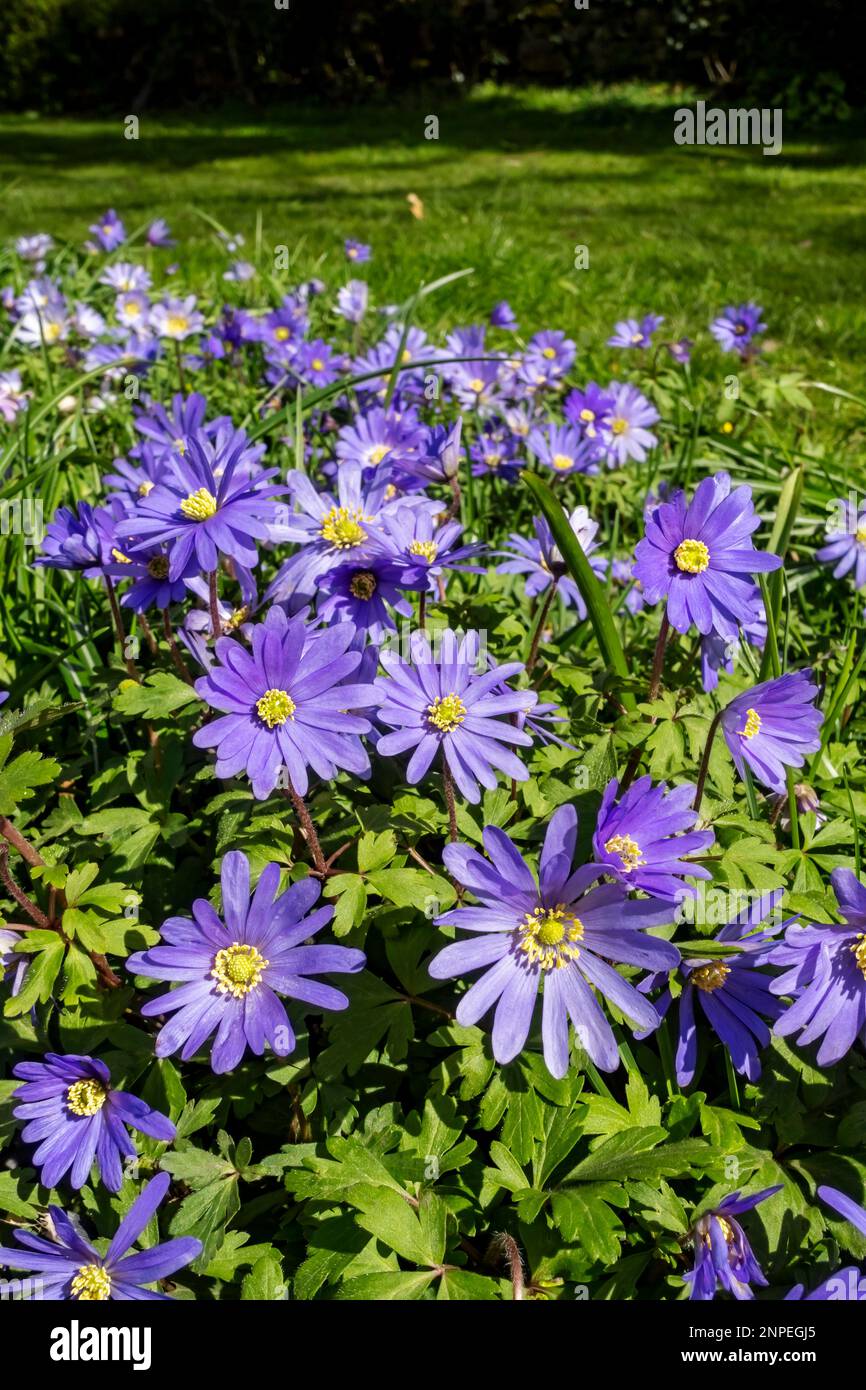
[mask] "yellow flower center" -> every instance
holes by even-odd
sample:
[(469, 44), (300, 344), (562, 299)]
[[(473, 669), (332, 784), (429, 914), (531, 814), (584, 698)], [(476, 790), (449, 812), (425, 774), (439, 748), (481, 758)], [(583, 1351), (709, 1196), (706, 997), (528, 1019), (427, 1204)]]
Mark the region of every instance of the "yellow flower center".
[(170, 334), (181, 334), (186, 332), (189, 327), (189, 321), (184, 315), (170, 315), (167, 320), (167, 327)]
[(751, 739), (760, 732), (762, 722), (761, 718), (755, 709), (748, 708), (744, 728), (738, 731), (739, 736)]
[(408, 363), (411, 359), (412, 354), (408, 348), (405, 348), (401, 355), (401, 361), (403, 364)]
[(595, 412), (585, 406), (580, 413), (580, 419), (585, 422), (591, 422), (595, 420)]
[(174, 439), (174, 446), (182, 457), (185, 455), (186, 447), (185, 440), (181, 437)]
[(727, 434), (733, 433), (733, 425), (731, 421), (725, 421), (722, 426), (722, 431)]
[(124, 312), (128, 317), (135, 318), (140, 314), (141, 309), (138, 303), (134, 301), (129, 301), (124, 307)]
[(709, 567), (710, 557), (708, 548), (702, 541), (694, 539), (684, 539), (677, 547), (673, 555), (680, 571), (695, 574), (701, 573)]
[(526, 915), (518, 930), (519, 938), (519, 948), (526, 956), (530, 964), (537, 966), (544, 971), (563, 968), (570, 962), (577, 959), (580, 953), (577, 943), (584, 937), (584, 927), (579, 918), (561, 903), (554, 908), (538, 907)]
[(854, 955), (858, 968), (866, 979), (866, 934), (862, 933), (857, 936), (856, 943), (850, 948)]
[(295, 703), (285, 690), (272, 688), (256, 701), (256, 710), (261, 720), (270, 728), (283, 725), (288, 719), (293, 719), (296, 707)]
[(217, 982), (217, 994), (231, 994), (235, 999), (243, 998), (259, 985), (264, 970), (268, 967), (269, 961), (263, 957), (255, 946), (233, 942), (231, 946), (220, 950), (216, 955), (211, 975)]
[(860, 544), (866, 546), (866, 523), (859, 525), (856, 531), (855, 536), (856, 541)]
[(312, 370), (319, 372), (323, 370), (324, 366), (324, 362), (321, 358), (317, 357), (311, 360), (311, 366)]
[(605, 853), (617, 854), (621, 858), (623, 870), (628, 873), (645, 862), (638, 843), (629, 836), (615, 835), (604, 844)]
[(555, 359), (556, 354), (555, 349), (549, 346), (542, 350), (542, 356), (549, 360)]
[(495, 470), (499, 467), (502, 461), (502, 455), (497, 453), (485, 455), (483, 462), (490, 469)]
[(574, 463), (573, 457), (565, 454), (558, 453), (553, 455), (552, 462), (554, 469), (560, 471), (565, 471), (571, 468)]
[(224, 631), (229, 632), (236, 630), (242, 623), (246, 621), (250, 614), (250, 610), (249, 605), (243, 605), (236, 610), (232, 614), (223, 624)]
[(476, 393), (481, 393), (484, 388), (484, 383), (482, 379), (478, 378), (473, 378), (469, 384), (471, 390)]
[(611, 421), (611, 430), (614, 435), (620, 435), (624, 433), (628, 430), (628, 421), (622, 417), (617, 417)]
[(431, 704), (427, 708), (429, 722), (442, 732), (451, 732), (463, 722), (467, 712), (464, 703), (456, 693), (451, 693), (443, 697), (439, 697)]
[(642, 333), (638, 332), (631, 335), (630, 341), (634, 344), (641, 342), (642, 338)]
[(113, 558), (119, 563), (128, 564), (132, 563), (129, 557), (119, 550), (120, 549), (113, 548), (111, 552)]
[(431, 540), (413, 540), (408, 547), (408, 553), (411, 555), (424, 557), (428, 562), (432, 562), (436, 558), (437, 552), (437, 546), (435, 542)]
[(58, 340), (61, 332), (61, 327), (58, 323), (50, 322), (44, 326), (44, 337), (47, 342), (54, 342)]
[(169, 562), (166, 556), (159, 555), (151, 558), (147, 563), (147, 570), (150, 577), (156, 580), (163, 580), (168, 577), (169, 567)]
[(368, 466), (377, 466), (382, 460), (390, 451), (390, 446), (381, 443), (372, 447), (368, 452), (366, 457)]
[(180, 505), (180, 510), (183, 515), (194, 520), (203, 521), (215, 515), (217, 510), (217, 500), (210, 491), (203, 487), (185, 498)]
[(110, 1276), (103, 1266), (95, 1264), (80, 1266), (71, 1284), (71, 1291), (73, 1298), (82, 1301), (106, 1301), (110, 1299), (111, 1285)]
[(356, 258), (358, 253), (355, 248), (350, 248), (347, 252), (347, 257), (352, 260)]
[(290, 335), (290, 329), (285, 326), (279, 326), (274, 331), (274, 336), (276, 340), (281, 342), (287, 340)]
[(154, 483), (148, 480), (146, 480), (139, 485), (138, 494), (141, 497), (147, 497), (154, 487)]
[(101, 1109), (107, 1097), (107, 1091), (101, 1083), (93, 1079), (84, 1079), (74, 1083), (67, 1089), (67, 1107), (72, 1114), (83, 1117), (97, 1114)]
[(370, 571), (358, 571), (351, 579), (349, 585), (350, 592), (355, 598), (366, 601), (372, 598), (377, 588), (377, 576)]
[(363, 543), (367, 538), (367, 533), (360, 522), (370, 520), (360, 510), (334, 506), (324, 519), (320, 533), (321, 537), (339, 549), (353, 548)]
[(715, 961), (699, 967), (690, 974), (689, 978), (691, 983), (695, 984), (698, 988), (705, 992), (712, 992), (722, 986), (730, 972), (730, 967), (721, 961)]

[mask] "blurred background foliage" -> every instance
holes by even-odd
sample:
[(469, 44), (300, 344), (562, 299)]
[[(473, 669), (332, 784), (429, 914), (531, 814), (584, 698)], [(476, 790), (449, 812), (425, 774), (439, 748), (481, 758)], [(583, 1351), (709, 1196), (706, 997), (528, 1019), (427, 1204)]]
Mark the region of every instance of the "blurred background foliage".
[(859, 6), (848, 0), (571, 0), (331, 0), (325, 6), (306, 0), (211, 0), (203, 5), (177, 0), (150, 0), (139, 6), (124, 0), (4, 0), (0, 10), (0, 109), (60, 114), (185, 110), (241, 100), (256, 108), (297, 95), (338, 103), (390, 98), (406, 90), (469, 87), (481, 81), (567, 86), (632, 79), (688, 84), (716, 97), (780, 105), (800, 123), (842, 120), (863, 100), (862, 42), (855, 41)]

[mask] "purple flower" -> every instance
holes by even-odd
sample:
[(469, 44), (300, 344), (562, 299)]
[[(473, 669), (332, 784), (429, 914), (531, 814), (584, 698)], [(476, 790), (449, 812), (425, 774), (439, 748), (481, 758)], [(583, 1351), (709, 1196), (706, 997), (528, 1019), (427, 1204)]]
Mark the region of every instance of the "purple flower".
[(761, 321), (762, 309), (753, 303), (749, 302), (736, 307), (730, 305), (710, 324), (710, 332), (725, 352), (735, 352), (744, 357), (754, 350), (753, 337), (766, 329), (766, 324)]
[(676, 341), (667, 344), (667, 350), (674, 361), (681, 365), (685, 365), (690, 362), (692, 349), (694, 345), (692, 340), (687, 337), (684, 337)]
[(369, 296), (369, 287), (365, 281), (352, 279), (342, 288), (338, 292), (335, 312), (349, 322), (355, 324), (360, 323), (367, 311)]
[(484, 547), (478, 543), (461, 546), (457, 545), (464, 528), (456, 521), (447, 522), (436, 528), (431, 512), (414, 507), (397, 505), (383, 516), (377, 544), (400, 565), (402, 587), (423, 592), (434, 589), (434, 580), (450, 569), (482, 573), (483, 568), (465, 563), (482, 552)]
[(747, 623), (754, 617), (756, 596), (753, 573), (778, 569), (782, 562), (778, 556), (756, 551), (750, 538), (761, 522), (753, 507), (751, 490), (746, 484), (731, 491), (730, 476), (723, 472), (703, 479), (689, 504), (683, 491), (677, 491), (669, 502), (659, 503), (646, 523), (645, 538), (638, 543), (633, 575), (642, 583), (648, 603), (667, 597), (667, 617), (676, 630), (685, 634), (693, 623), (703, 635), (713, 630), (724, 636), (736, 637), (739, 623)]
[(718, 1288), (725, 1290), (741, 1301), (755, 1298), (750, 1285), (767, 1286), (767, 1281), (758, 1265), (742, 1227), (734, 1218), (753, 1208), (782, 1189), (781, 1184), (764, 1189), (748, 1197), (741, 1198), (739, 1192), (732, 1193), (721, 1202), (717, 1209), (702, 1216), (691, 1230), (695, 1253), (695, 1263), (692, 1271), (682, 1277), (691, 1286), (690, 1295), (691, 1300), (708, 1301), (713, 1299)]
[(412, 664), (402, 661), (397, 653), (383, 651), (380, 658), (388, 674), (374, 682), (380, 698), (379, 719), (396, 730), (380, 739), (376, 750), (387, 757), (414, 749), (405, 774), (412, 785), (423, 778), (440, 751), (462, 795), (473, 804), (481, 800), (479, 785), (495, 790), (497, 769), (514, 780), (525, 781), (529, 774), (507, 744), (531, 746), (531, 736), (517, 729), (509, 719), (510, 714), (531, 709), (537, 702), (535, 691), (497, 691), (493, 689), (524, 669), (521, 662), (508, 663), (479, 675), (475, 669), (478, 635), (470, 632), (462, 639), (448, 629), (437, 634), (438, 650), (434, 653), (425, 632), (415, 631), (410, 640)]
[(564, 1077), (569, 1065), (569, 1018), (581, 1045), (597, 1067), (612, 1072), (620, 1063), (614, 1034), (592, 989), (596, 989), (639, 1027), (652, 1030), (659, 1022), (654, 1007), (609, 964), (609, 960), (664, 971), (679, 963), (679, 951), (667, 941), (643, 934), (649, 928), (671, 921), (670, 905), (652, 900), (631, 900), (619, 884), (585, 890), (598, 871), (591, 865), (573, 871), (578, 819), (573, 805), (563, 805), (551, 816), (540, 857), (538, 880), (502, 829), (487, 826), (483, 838), (490, 863), (467, 845), (449, 844), (442, 855), (450, 874), (474, 895), (481, 906), (457, 908), (438, 919), (437, 925), (460, 926), (474, 935), (445, 947), (428, 965), (432, 978), (446, 980), (484, 967), (484, 973), (461, 998), (455, 1014), (459, 1023), (471, 1027), (495, 1004), (492, 1039), (494, 1056), (502, 1065), (511, 1062), (524, 1047), (532, 1024), (539, 987), (543, 982), (542, 1039), (545, 1063), (553, 1076)]
[(567, 425), (562, 426), (550, 425), (545, 432), (538, 428), (531, 429), (527, 442), (529, 449), (539, 461), (563, 476), (578, 473), (597, 472), (598, 447), (596, 443), (583, 437), (574, 427)]
[(363, 659), (360, 650), (349, 650), (357, 632), (347, 621), (319, 633), (310, 629), (301, 615), (289, 621), (280, 608), (271, 608), (264, 621), (252, 630), (252, 654), (232, 638), (219, 638), (215, 648), (220, 664), (196, 682), (196, 691), (210, 707), (228, 712), (195, 733), (192, 740), (197, 747), (217, 749), (216, 776), (227, 779), (246, 771), (256, 797), (264, 800), (276, 787), (282, 766), (287, 769), (292, 786), (302, 797), (308, 789), (307, 766), (329, 781), (340, 767), (364, 778), (371, 768), (359, 736), (370, 732), (369, 720), (347, 711), (374, 706), (377, 694), (370, 684), (346, 684)]
[(325, 387), (337, 380), (342, 363), (342, 359), (336, 355), (330, 345), (321, 338), (302, 345), (298, 358), (297, 374), (317, 388)]
[(490, 322), (491, 326), (509, 331), (516, 331), (519, 325), (510, 306), (507, 301), (500, 301), (494, 307), (490, 315)]
[[(496, 566), (499, 573), (518, 573), (526, 575), (525, 592), (530, 599), (542, 592), (555, 580), (558, 593), (565, 607), (574, 606), (581, 621), (586, 617), (586, 607), (575, 582), (566, 573), (564, 559), (555, 543), (547, 520), (542, 517), (533, 517), (535, 537), (530, 540), (514, 533), (509, 536), (510, 547), (498, 553), (508, 557), (504, 563)], [(600, 524), (591, 520), (585, 506), (579, 506), (568, 516), (569, 524), (598, 578), (604, 577), (606, 563), (603, 557), (594, 553), (599, 545), (595, 539)]]
[(184, 573), (174, 580), (169, 578), (170, 563), (168, 554), (161, 547), (157, 546), (149, 550), (137, 553), (134, 559), (125, 555), (118, 549), (113, 550), (114, 563), (104, 566), (104, 573), (115, 579), (132, 581), (132, 587), (120, 598), (121, 605), (139, 613), (145, 612), (153, 606), (163, 610), (185, 598), (188, 587), (186, 581), (198, 575), (198, 565), (192, 556)]
[(86, 578), (98, 578), (103, 574), (105, 565), (109, 563), (114, 536), (115, 518), (108, 508), (92, 508), (86, 501), (78, 504), (77, 513), (67, 508), (60, 507), (46, 530), (41, 553), (34, 562), (37, 566), (71, 570), (81, 570)]
[(521, 371), (523, 378), (531, 385), (535, 387), (552, 385), (557, 383), (573, 365), (576, 355), (575, 343), (561, 331), (544, 330), (533, 337), (528, 343)]
[(817, 1187), (818, 1197), (857, 1229), (861, 1234), (866, 1235), (866, 1210), (839, 1190), (826, 1185)]
[[(11, 985), (10, 993), (13, 998), (19, 993), (23, 984), (30, 958), (25, 954), (17, 952), (16, 948), (23, 938), (19, 933), (0, 927), (0, 986)], [(8, 697), (8, 692), (2, 692), (0, 696), (0, 706)]]
[(256, 276), (256, 270), (254, 265), (249, 262), (242, 260), (237, 260), (232, 263), (227, 271), (223, 273), (223, 279), (227, 281), (241, 283), (249, 281)]
[(805, 1286), (801, 1284), (795, 1285), (785, 1296), (785, 1301), (866, 1301), (866, 1277), (853, 1265), (838, 1270), (821, 1283), (810, 1293), (805, 1293)]
[(180, 342), (201, 331), (204, 325), (203, 315), (195, 308), (197, 296), (189, 295), (182, 299), (168, 299), (152, 306), (150, 318), (150, 326), (157, 335)]
[(653, 788), (650, 776), (639, 778), (617, 801), (619, 786), (617, 779), (611, 780), (605, 789), (593, 838), (593, 849), (596, 865), (627, 887), (642, 890), (656, 897), (677, 899), (696, 890), (683, 882), (685, 877), (710, 879), (712, 875), (703, 866), (685, 861), (685, 856), (708, 849), (714, 842), (713, 831), (694, 831), (698, 818), (693, 810), (694, 786), (684, 783), (670, 790), (664, 782)]
[(151, 1291), (145, 1287), (169, 1276), (201, 1255), (203, 1247), (198, 1238), (181, 1237), (130, 1255), (126, 1253), (149, 1224), (170, 1187), (169, 1173), (159, 1173), (142, 1190), (121, 1222), (104, 1255), (100, 1255), (83, 1236), (77, 1219), (71, 1218), (59, 1207), (49, 1207), (49, 1214), (56, 1241), (19, 1230), (14, 1233), (21, 1249), (0, 1249), (0, 1265), (39, 1274), (40, 1298), (52, 1301), (92, 1301), (169, 1300), (167, 1295)]
[(821, 1038), (817, 1054), (819, 1067), (832, 1066), (845, 1056), (858, 1038), (866, 1045), (866, 889), (849, 869), (837, 868), (830, 876), (844, 919), (843, 925), (812, 925), (788, 928), (784, 942), (773, 949), (770, 962), (788, 968), (772, 985), (773, 994), (796, 998), (773, 1028), (780, 1037), (799, 1032), (798, 1044), (804, 1047)]
[(807, 754), (816, 752), (821, 747), (820, 731), (824, 716), (813, 704), (819, 688), (812, 683), (812, 670), (807, 668), (755, 686), (738, 696), (726, 707), (721, 720), (722, 731), (739, 775), (743, 777), (746, 762), (760, 783), (781, 794), (786, 786), (786, 767), (802, 768)]
[(84, 1056), (46, 1053), (41, 1063), (21, 1062), (13, 1068), (13, 1075), (25, 1082), (12, 1094), (18, 1105), (12, 1110), (16, 1118), (25, 1122), (21, 1137), (26, 1144), (38, 1144), (32, 1160), (41, 1171), (40, 1180), (46, 1188), (56, 1187), (68, 1171), (72, 1188), (81, 1188), (89, 1177), (95, 1159), (104, 1184), (111, 1192), (119, 1192), (123, 1181), (122, 1158), (135, 1158), (137, 1150), (128, 1135), (127, 1125), (165, 1143), (175, 1139), (176, 1129), (169, 1119), (137, 1097), (112, 1088), (109, 1069), (101, 1060)]
[[(413, 587), (405, 570), (397, 561), (386, 554), (374, 554), (362, 561), (345, 563), (329, 570), (319, 578), (317, 605), (317, 615), (328, 624), (350, 622), (358, 630), (367, 633), (372, 642), (379, 643), (387, 630), (396, 630), (396, 625), (389, 612), (389, 607), (404, 617), (412, 617), (412, 604), (402, 596), (401, 589)], [(418, 587), (427, 588), (426, 577)]]
[(124, 225), (114, 209), (108, 209), (106, 213), (94, 224), (89, 227), (89, 231), (93, 233), (102, 249), (106, 251), (113, 251), (127, 239)]
[(621, 384), (612, 383), (608, 392), (614, 399), (602, 430), (602, 438), (607, 454), (609, 467), (623, 466), (630, 458), (643, 463), (648, 451), (656, 445), (657, 437), (646, 427), (659, 421), (659, 413), (637, 387), (625, 383)]
[[(761, 1078), (760, 1050), (768, 1046), (771, 1036), (763, 1018), (777, 1019), (781, 1007), (773, 992), (773, 979), (762, 972), (774, 947), (773, 936), (790, 924), (772, 922), (761, 931), (755, 930), (774, 912), (784, 893), (777, 889), (746, 908), (717, 934), (716, 942), (736, 946), (738, 953), (717, 957), (683, 959), (679, 966), (679, 1021), (675, 1063), (678, 1085), (687, 1087), (694, 1080), (698, 1055), (698, 1033), (695, 1017), (695, 998), (699, 999), (707, 1022), (729, 1053), (735, 1070), (753, 1082)], [(639, 988), (648, 993), (663, 985), (663, 992), (655, 1002), (659, 1015), (665, 1016), (673, 1000), (667, 977), (657, 976), (643, 981)]]
[(143, 1016), (175, 1015), (158, 1034), (155, 1049), (159, 1058), (181, 1051), (181, 1058), (188, 1061), (215, 1032), (210, 1066), (219, 1075), (237, 1067), (248, 1048), (260, 1057), (267, 1043), (278, 1056), (288, 1056), (296, 1046), (295, 1034), (279, 994), (308, 1005), (312, 1011), (346, 1009), (349, 1001), (343, 992), (309, 977), (319, 974), (354, 973), (364, 968), (364, 953), (340, 945), (304, 945), (334, 917), (331, 905), (312, 910), (320, 897), (321, 885), (308, 876), (278, 894), (281, 872), (278, 863), (265, 865), (251, 899), (249, 861), (244, 853), (233, 850), (224, 856), (221, 869), (222, 918), (203, 897), (193, 902), (193, 920), (173, 916), (162, 925), (163, 944), (132, 955), (126, 964), (130, 972), (163, 981), (179, 981), (179, 986), (143, 1005)]
[(819, 562), (834, 566), (833, 577), (840, 578), (852, 572), (856, 590), (866, 586), (866, 503), (858, 509), (856, 502), (850, 499), (837, 499), (835, 506), (840, 510), (842, 524), (827, 530), (827, 545), (817, 551), (816, 558)]
[(217, 570), (219, 554), (227, 555), (241, 565), (251, 569), (257, 562), (256, 540), (269, 540), (269, 525), (278, 518), (274, 497), (285, 492), (285, 486), (267, 483), (279, 469), (261, 471), (253, 481), (239, 469), (246, 447), (245, 436), (215, 454), (200, 437), (190, 436), (182, 456), (173, 456), (161, 483), (139, 499), (136, 514), (127, 523), (128, 534), (142, 539), (132, 547), (132, 554), (158, 544), (171, 542), (169, 579), (176, 579), (185, 572), (193, 554), (202, 570), (211, 574)]
[(169, 227), (163, 218), (156, 218), (147, 229), (146, 238), (149, 245), (156, 247), (170, 247), (176, 244), (175, 240), (171, 238)]
[(613, 334), (607, 341), (607, 345), (616, 347), (646, 349), (651, 346), (652, 335), (664, 321), (664, 317), (653, 314), (647, 314), (640, 322), (633, 318), (617, 322)]
[(348, 238), (344, 242), (344, 248), (347, 259), (358, 264), (368, 262), (372, 257), (372, 253), (370, 245)]
[(563, 410), (566, 417), (589, 440), (600, 440), (602, 429), (608, 424), (610, 413), (615, 403), (615, 396), (609, 391), (605, 391), (594, 382), (589, 382), (585, 391), (573, 390), (566, 397), (563, 403)]

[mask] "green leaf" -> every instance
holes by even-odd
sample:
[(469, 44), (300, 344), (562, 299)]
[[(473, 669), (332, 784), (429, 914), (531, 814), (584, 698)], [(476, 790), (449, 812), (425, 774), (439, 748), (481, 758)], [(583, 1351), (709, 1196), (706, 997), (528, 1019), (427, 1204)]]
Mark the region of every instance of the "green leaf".
[(436, 1276), (436, 1272), (431, 1270), (422, 1272), (402, 1272), (370, 1274), (361, 1276), (343, 1283), (336, 1291), (335, 1298), (339, 1300), (380, 1301), (406, 1301), (419, 1299)]
[(241, 1294), (241, 1301), (275, 1301), (285, 1299), (287, 1292), (283, 1276), (281, 1260), (274, 1254), (261, 1257), (242, 1281)]
[(591, 1183), (585, 1189), (555, 1192), (551, 1200), (553, 1213), (559, 1233), (567, 1243), (579, 1242), (593, 1261), (599, 1262), (610, 1268), (619, 1258), (621, 1240), (617, 1234), (624, 1235), (620, 1219), (601, 1198)]
[[(60, 773), (60, 765), (53, 759), (32, 751), (25, 751), (5, 766), (5, 756), (0, 756), (0, 815), (12, 817), (20, 802), (31, 798), (36, 787), (55, 782)], [(0, 740), (0, 753), (5, 743), (7, 756), (11, 740), (8, 735)]]
[(357, 847), (359, 873), (366, 873), (383, 868), (395, 856), (397, 848), (396, 838), (392, 830), (386, 830), (377, 835), (372, 832), (368, 832), (361, 836)]
[(177, 711), (194, 702), (200, 702), (193, 688), (183, 680), (167, 671), (158, 671), (146, 677), (143, 683), (123, 681), (114, 700), (114, 704), (119, 713), (126, 716), (155, 720), (167, 719)]

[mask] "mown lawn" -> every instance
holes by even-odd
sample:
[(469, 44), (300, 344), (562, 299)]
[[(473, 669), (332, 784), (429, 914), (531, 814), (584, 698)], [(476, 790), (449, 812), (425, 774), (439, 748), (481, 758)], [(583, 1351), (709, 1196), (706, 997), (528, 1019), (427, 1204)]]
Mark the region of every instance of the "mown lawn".
[[(277, 114), (163, 119), (142, 115), (139, 141), (123, 138), (123, 121), (0, 117), (0, 237), (41, 229), (79, 242), (96, 214), (109, 204), (122, 213), (129, 229), (162, 214), (184, 243), (182, 278), (222, 273), (226, 258), (204, 213), (246, 238), (245, 254), (267, 269), (273, 245), (288, 245), (301, 275), (321, 264), (328, 279), (346, 272), (340, 243), (347, 234), (373, 243), (375, 259), (367, 269), (377, 303), (404, 299), (416, 283), (471, 265), (476, 272), (427, 304), (421, 318), (431, 327), (485, 315), (496, 298), (508, 297), (528, 332), (545, 325), (565, 326), (583, 345), (598, 344), (618, 316), (653, 309), (666, 315), (670, 329), (695, 337), (719, 306), (752, 297), (763, 303), (779, 363), (857, 390), (866, 356), (866, 316), (861, 291), (866, 275), (866, 246), (862, 233), (866, 196), (862, 131), (853, 125), (814, 135), (786, 129), (782, 155), (766, 159), (758, 149), (679, 148), (672, 142), (673, 109), (687, 99), (656, 89), (629, 87), (610, 92), (479, 92), (463, 102), (431, 102), (341, 110), (294, 108)], [(424, 139), (425, 117), (439, 116), (439, 140)], [(573, 268), (577, 245), (589, 247), (589, 270)], [(232, 289), (228, 296), (256, 303), (262, 289)], [(424, 220), (412, 218), (406, 195), (423, 200)]]

